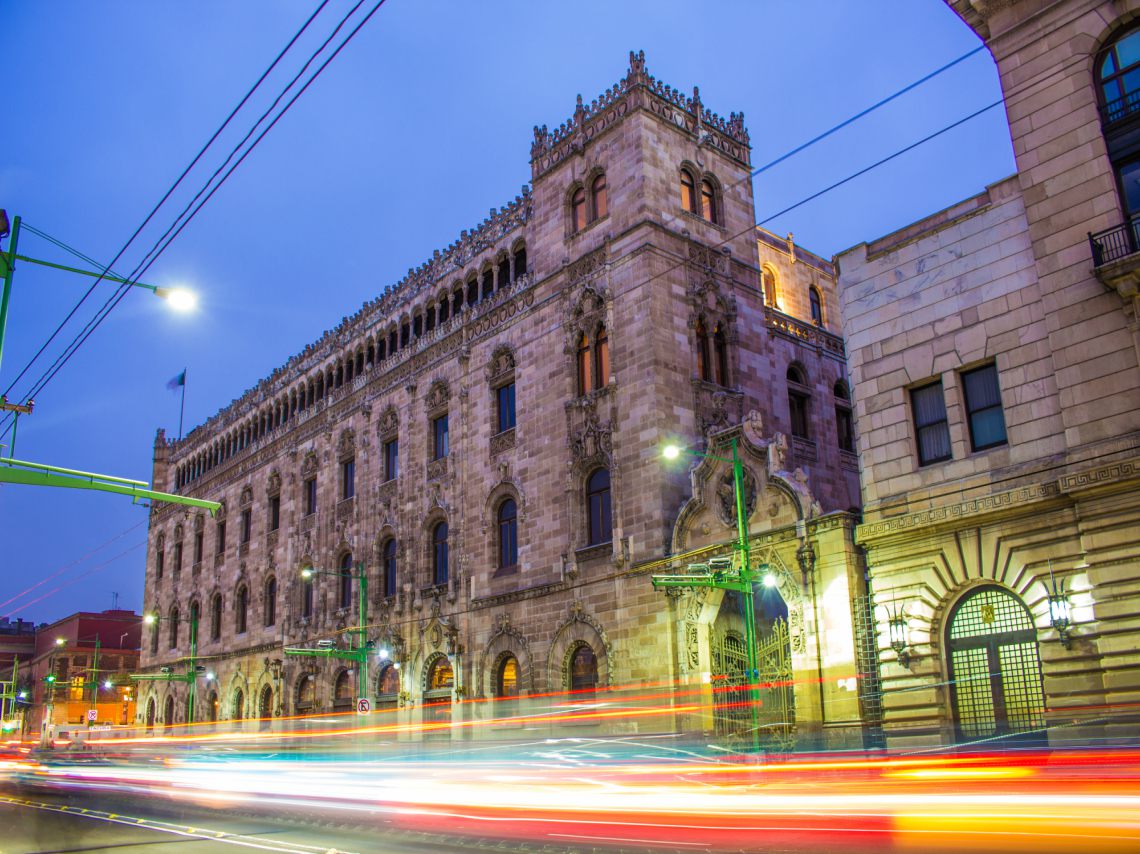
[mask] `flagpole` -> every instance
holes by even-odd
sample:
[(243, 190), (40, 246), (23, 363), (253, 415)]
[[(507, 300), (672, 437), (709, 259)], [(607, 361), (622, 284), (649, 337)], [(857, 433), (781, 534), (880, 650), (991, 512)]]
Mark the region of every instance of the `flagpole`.
[(180, 411), (179, 434), (179, 441), (181, 441), (183, 434), (183, 422), (185, 398), (186, 378), (186, 368), (184, 368), (182, 379), (182, 389)]

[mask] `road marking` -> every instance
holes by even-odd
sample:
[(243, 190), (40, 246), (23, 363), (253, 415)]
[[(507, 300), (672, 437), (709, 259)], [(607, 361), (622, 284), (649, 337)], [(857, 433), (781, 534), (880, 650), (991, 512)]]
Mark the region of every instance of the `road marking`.
[(179, 836), (198, 839), (213, 839), (237, 846), (295, 854), (314, 852), (325, 854), (329, 849), (325, 847), (286, 842), (268, 842), (253, 836), (197, 828), (138, 817), (132, 817), (90, 809), (80, 810), (66, 806), (0, 795), (0, 803), (68, 814), (78, 817), (139, 828), (143, 828)]

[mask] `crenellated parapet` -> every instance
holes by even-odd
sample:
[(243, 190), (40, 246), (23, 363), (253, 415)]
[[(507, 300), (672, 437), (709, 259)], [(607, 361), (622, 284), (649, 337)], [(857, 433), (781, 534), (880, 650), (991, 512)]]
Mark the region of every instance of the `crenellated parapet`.
[(750, 141), (742, 113), (731, 113), (727, 120), (704, 108), (696, 86), (691, 96), (661, 82), (647, 72), (644, 51), (630, 53), (630, 66), (625, 77), (586, 105), (579, 94), (574, 115), (552, 131), (545, 126), (535, 126), (531, 153), (532, 177), (537, 178), (554, 167), (595, 137), (637, 109), (644, 109), (691, 133), (700, 143), (709, 145), (746, 166), (750, 166)]

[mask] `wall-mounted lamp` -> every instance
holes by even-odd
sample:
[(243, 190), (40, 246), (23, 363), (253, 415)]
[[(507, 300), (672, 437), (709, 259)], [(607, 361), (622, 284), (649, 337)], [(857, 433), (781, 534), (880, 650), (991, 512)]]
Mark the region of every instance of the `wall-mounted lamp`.
[(1065, 649), (1071, 649), (1072, 642), (1069, 630), (1071, 626), (1071, 609), (1063, 578), (1059, 583), (1053, 574), (1050, 563), (1050, 578), (1051, 588), (1046, 588), (1049, 605), (1050, 624), (1057, 631), (1059, 639)]
[(908, 619), (904, 608), (888, 611), (888, 624), (890, 644), (897, 655), (899, 663), (905, 668), (909, 668), (911, 655), (908, 642)]

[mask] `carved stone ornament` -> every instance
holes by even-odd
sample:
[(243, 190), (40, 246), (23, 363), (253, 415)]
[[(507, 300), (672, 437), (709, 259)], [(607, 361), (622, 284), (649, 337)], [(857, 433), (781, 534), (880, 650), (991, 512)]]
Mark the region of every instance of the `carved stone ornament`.
[(302, 464), (301, 471), (303, 477), (308, 478), (316, 475), (319, 465), (319, 461), (317, 455), (314, 451), (310, 450), (305, 456)]
[(204, 528), (204, 514), (199, 513), (195, 515), (194, 524), (194, 531), (198, 533), (202, 532)]
[(609, 458), (612, 452), (612, 433), (611, 426), (609, 421), (602, 422), (596, 412), (590, 412), (587, 416), (585, 425), (570, 437), (570, 449), (574, 462), (581, 462), (600, 457)]
[(449, 400), (449, 389), (446, 382), (439, 380), (432, 384), (425, 399), (425, 409), (430, 413), (446, 408)]
[(756, 410), (750, 410), (743, 420), (742, 424), (742, 428), (746, 441), (755, 447), (761, 447), (764, 443), (762, 415)]
[(251, 486), (247, 485), (242, 490), (240, 495), (239, 504), (240, 506), (245, 507), (252, 503), (253, 495), (253, 491)]
[[(725, 525), (734, 526), (737, 520), (733, 472), (729, 470), (721, 478), (717, 487), (715, 506), (718, 517)], [(757, 493), (757, 484), (754, 476), (748, 468), (744, 466), (742, 475), (745, 518), (750, 518), (755, 508)]]
[(509, 347), (502, 346), (496, 349), (487, 367), (487, 378), (490, 383), (495, 383), (513, 376), (516, 366), (515, 359)]
[(272, 495), (279, 494), (281, 489), (281, 475), (277, 469), (273, 469), (269, 476), (267, 487), (267, 494)]
[(351, 429), (346, 429), (341, 432), (338, 440), (337, 451), (338, 457), (343, 458), (352, 456), (355, 452), (355, 432)]
[(399, 420), (397, 412), (394, 406), (388, 406), (378, 420), (378, 433), (382, 438), (387, 438), (395, 435), (398, 430)]

